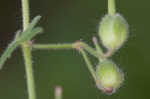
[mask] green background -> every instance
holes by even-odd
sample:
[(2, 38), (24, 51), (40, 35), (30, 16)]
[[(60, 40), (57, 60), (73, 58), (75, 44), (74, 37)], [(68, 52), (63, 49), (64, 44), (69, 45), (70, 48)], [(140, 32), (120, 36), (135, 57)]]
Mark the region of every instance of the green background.
[[(150, 14), (149, 12), (150, 8), (149, 3), (150, 5), (150, 0), (117, 0), (117, 11), (121, 13), (128, 21), (130, 30), (130, 34), (128, 40), (122, 48), (118, 50), (112, 58), (115, 62), (125, 73), (125, 81), (120, 89), (114, 94), (110, 96), (107, 96), (97, 89), (94, 81), (85, 64), (83, 59), (79, 53), (75, 50), (47, 51), (43, 51), (39, 50), (33, 51), (33, 59), (35, 79), (36, 83), (36, 87), (38, 99), (54, 99), (54, 90), (56, 85), (61, 85), (63, 88), (63, 99), (149, 99), (150, 97), (149, 91), (150, 87), (150, 45), (149, 46), (150, 40), (150, 26), (149, 28), (150, 20)], [(32, 18), (37, 15), (41, 15), (42, 17), (39, 25), (44, 28), (44, 33), (38, 36), (34, 39), (36, 43), (65, 43), (74, 42), (78, 40), (82, 40), (93, 46), (91, 38), (96, 35), (97, 37), (97, 32), (100, 20), (107, 12), (107, 0), (30, 0), (31, 15), (29, 16)], [(0, 99), (27, 99), (26, 78), (24, 68), (24, 64), (20, 48), (18, 48), (12, 55), (12, 56), (6, 63), (4, 67), (0, 72)], [(0, 56), (11, 41), (15, 35), (15, 31), (22, 28), (21, 1), (22, 0), (1, 0), (0, 7)], [(94, 66), (99, 63), (91, 56), (92, 61)]]

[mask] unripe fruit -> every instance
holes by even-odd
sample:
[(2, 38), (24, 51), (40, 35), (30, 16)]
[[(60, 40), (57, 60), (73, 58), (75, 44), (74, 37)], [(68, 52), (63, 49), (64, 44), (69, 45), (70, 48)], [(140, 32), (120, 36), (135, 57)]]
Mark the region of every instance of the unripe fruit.
[(97, 87), (101, 90), (107, 94), (111, 94), (115, 92), (117, 88), (118, 89), (119, 88), (124, 79), (124, 75), (123, 72), (121, 72), (119, 68), (111, 61), (110, 60), (106, 60), (102, 62), (97, 66), (96, 72), (97, 80), (96, 84), (97, 82)]
[(111, 15), (107, 14), (109, 15), (105, 15), (100, 24), (99, 31), (99, 35), (101, 40), (103, 44), (106, 48), (114, 50), (114, 49), (118, 49), (127, 39), (128, 31), (128, 26), (126, 20), (120, 15), (119, 14)]

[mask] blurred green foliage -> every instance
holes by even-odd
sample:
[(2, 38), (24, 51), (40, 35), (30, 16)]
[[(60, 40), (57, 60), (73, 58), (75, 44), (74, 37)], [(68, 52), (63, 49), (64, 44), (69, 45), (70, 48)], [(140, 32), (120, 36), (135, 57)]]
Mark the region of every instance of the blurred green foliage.
[[(127, 20), (129, 24), (130, 31), (130, 35), (125, 45), (113, 56), (113, 60), (122, 68), (125, 73), (125, 81), (121, 88), (116, 93), (111, 96), (108, 96), (104, 94), (97, 89), (94, 81), (85, 65), (84, 61), (77, 51), (73, 50), (55, 51), (33, 51), (33, 56), (34, 72), (35, 76), (38, 99), (54, 99), (54, 89), (56, 85), (61, 85), (63, 88), (63, 99), (148, 99), (150, 96), (149, 92), (150, 84), (150, 79), (148, 79), (150, 74), (149, 69), (150, 71), (150, 51), (149, 53), (150, 48), (149, 44), (150, 40), (149, 19), (150, 15), (148, 12), (150, 8), (149, 4), (150, 2), (149, 0), (142, 1), (140, 0), (117, 0), (117, 11), (121, 13)], [(98, 27), (100, 20), (104, 15), (107, 11), (107, 0), (30, 0), (31, 12), (31, 18), (37, 15), (41, 15), (42, 17), (40, 24), (44, 29), (44, 34), (39, 35), (35, 38), (35, 42), (46, 43), (60, 43), (73, 42), (81, 39), (86, 42), (92, 45), (92, 36), (97, 35)], [(27, 93), (24, 66), (23, 60), (21, 52), (18, 48), (13, 54), (11, 58), (7, 61), (4, 68), (0, 73), (0, 99), (27, 99)], [(21, 16), (21, 0), (2, 0), (0, 4), (0, 46), (0, 56), (4, 50), (13, 38), (15, 31), (22, 27)], [(91, 57), (94, 66), (99, 63)]]

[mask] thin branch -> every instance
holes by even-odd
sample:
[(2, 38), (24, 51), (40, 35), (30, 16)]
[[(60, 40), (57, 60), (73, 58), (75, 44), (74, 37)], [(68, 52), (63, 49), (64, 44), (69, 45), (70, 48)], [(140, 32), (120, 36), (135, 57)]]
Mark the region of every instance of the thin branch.
[[(24, 57), (25, 62), (25, 66), (27, 79), (28, 95), (29, 99), (36, 99), (36, 95), (35, 86), (34, 77), (32, 67), (32, 62), (31, 49), (30, 45), (27, 40), (26, 42), (22, 44), (22, 49)], [(23, 31), (27, 31), (26, 30), (29, 25), (29, 19), (30, 21), (29, 14), (29, 1), (27, 0), (22, 0), (22, 6), (23, 22)], [(25, 34), (25, 33), (21, 35), (27, 35), (27, 33)]]
[(89, 70), (92, 75), (92, 77), (93, 77), (95, 81), (97, 81), (96, 74), (96, 73), (91, 63), (88, 58), (88, 57), (83, 49), (81, 47), (80, 51), (85, 61), (85, 63), (86, 63)]
[(43, 50), (41, 49), (45, 50), (49, 50), (54, 49), (55, 50), (68, 49), (73, 49), (73, 47), (74, 49), (73, 44), (34, 44), (33, 43), (32, 48), (37, 49)]
[(108, 14), (113, 15), (116, 13), (115, 0), (108, 0)]

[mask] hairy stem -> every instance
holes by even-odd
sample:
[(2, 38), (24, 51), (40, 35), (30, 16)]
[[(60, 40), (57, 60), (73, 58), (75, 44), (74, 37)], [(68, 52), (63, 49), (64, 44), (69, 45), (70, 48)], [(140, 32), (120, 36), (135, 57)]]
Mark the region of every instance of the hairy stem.
[(75, 42), (77, 43), (63, 44), (32, 44), (32, 48), (35, 49), (45, 50), (49, 50), (54, 49), (55, 50), (70, 49), (77, 49), (78, 47), (79, 46), (80, 46), (90, 54), (93, 56), (96, 56), (94, 57), (99, 58), (103, 56), (99, 54), (96, 50), (92, 48), (87, 44), (83, 42)]
[(29, 0), (22, 0), (22, 8), (23, 22), (23, 29), (26, 30), (27, 26), (28, 28), (30, 18), (29, 17), (30, 12), (29, 11)]
[(56, 49), (54, 50), (67, 49), (72, 49), (73, 48), (73, 44), (34, 44), (31, 46), (35, 49), (39, 49), (43, 50), (41, 49), (45, 50), (43, 49), (47, 50)]
[(108, 0), (108, 14), (113, 15), (116, 13), (115, 0)]
[(80, 51), (86, 63), (89, 70), (92, 75), (92, 77), (93, 77), (95, 81), (97, 81), (96, 77), (96, 73), (95, 70), (94, 70), (92, 65), (88, 58), (88, 57), (83, 49), (80, 49)]
[(89, 53), (97, 58), (101, 56), (96, 50), (92, 48), (87, 44), (83, 42), (82, 41), (81, 45), (83, 48), (85, 50)]
[(95, 46), (97, 52), (101, 54), (99, 55), (104, 55), (104, 53), (102, 49), (99, 45), (96, 37), (93, 37), (93, 42)]
[[(36, 99), (35, 87), (34, 80), (33, 72), (32, 67), (32, 62), (31, 49), (30, 44), (27, 42), (26, 42), (22, 44), (22, 49), (25, 62), (25, 66), (26, 72), (27, 81), (28, 95), (29, 99)], [(29, 1), (27, 0), (22, 0), (22, 7), (23, 21), (23, 31), (25, 31), (29, 24)]]
[(30, 48), (28, 44), (26, 46), (25, 43), (22, 47), (24, 56), (25, 64), (26, 73), (27, 81), (28, 95), (29, 99), (36, 99), (35, 87), (34, 80), (33, 72), (32, 67), (32, 60), (30, 59), (32, 59), (31, 55), (31, 51), (29, 50)]

